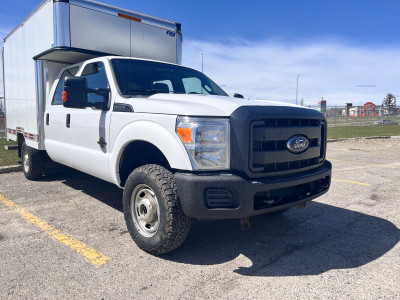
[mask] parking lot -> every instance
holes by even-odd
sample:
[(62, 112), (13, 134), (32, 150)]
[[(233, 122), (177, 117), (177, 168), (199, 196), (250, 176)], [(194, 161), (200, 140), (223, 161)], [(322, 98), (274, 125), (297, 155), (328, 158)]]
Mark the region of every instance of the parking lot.
[(333, 177), (331, 189), (327, 194), (307, 204), (305, 209), (294, 208), (281, 215), (266, 215), (253, 218), (253, 227), (243, 232), (237, 220), (192, 222), (192, 229), (186, 242), (174, 252), (158, 257), (151, 256), (137, 248), (126, 229), (121, 205), (122, 191), (113, 185), (68, 168), (51, 169), (42, 180), (34, 182), (25, 180), (22, 172), (0, 174), (0, 299), (58, 299), (62, 298), (127, 299), (137, 298), (146, 299), (305, 299), (344, 299), (400, 299), (400, 150), (400, 138), (389, 139), (346, 141), (328, 143), (328, 158), (333, 164)]

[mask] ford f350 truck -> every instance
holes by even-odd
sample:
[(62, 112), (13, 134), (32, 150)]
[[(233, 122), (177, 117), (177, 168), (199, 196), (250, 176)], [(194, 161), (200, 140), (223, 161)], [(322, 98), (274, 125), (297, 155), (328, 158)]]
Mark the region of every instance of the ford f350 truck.
[(42, 176), (47, 158), (115, 184), (123, 189), (123, 210), (128, 229), (133, 239), (141, 249), (156, 255), (172, 251), (183, 243), (189, 231), (191, 218), (202, 219), (240, 219), (243, 226), (249, 226), (251, 216), (285, 210), (293, 206), (304, 207), (305, 203), (327, 192), (330, 185), (331, 165), (326, 159), (327, 124), (324, 116), (317, 111), (285, 103), (229, 97), (219, 86), (201, 72), (181, 66), (182, 33), (180, 24), (87, 0), (46, 0), (19, 26), (5, 38), (3, 54), (7, 126), (7, 138), (18, 142), (24, 175), (34, 181)]

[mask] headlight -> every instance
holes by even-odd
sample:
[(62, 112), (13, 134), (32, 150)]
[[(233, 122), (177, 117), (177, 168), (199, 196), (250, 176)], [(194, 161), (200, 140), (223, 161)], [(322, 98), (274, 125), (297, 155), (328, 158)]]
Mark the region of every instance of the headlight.
[(182, 141), (185, 146), (191, 160), (192, 165), (195, 170), (205, 169), (210, 170), (214, 170), (229, 169), (230, 153), (230, 128), (229, 119), (204, 118), (178, 117), (177, 121), (176, 130)]

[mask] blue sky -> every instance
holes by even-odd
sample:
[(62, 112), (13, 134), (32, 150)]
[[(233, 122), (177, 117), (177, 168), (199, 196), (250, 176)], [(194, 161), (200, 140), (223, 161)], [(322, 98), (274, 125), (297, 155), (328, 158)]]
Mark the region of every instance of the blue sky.
[[(237, 1), (167, 1), (156, 0), (150, 1), (104, 0), (108, 4), (114, 5), (182, 23), (184, 40), (183, 49), (183, 64), (197, 69), (201, 69), (201, 53), (204, 53), (204, 71), (229, 93), (238, 92), (249, 98), (257, 98), (295, 102), (296, 80), (299, 73), (299, 100), (303, 97), (305, 104), (316, 105), (321, 96), (328, 100), (328, 105), (342, 105), (346, 102), (361, 104), (370, 101), (380, 104), (388, 91), (400, 96), (400, 52), (399, 23), (400, 1), (394, 0), (370, 1), (346, 0), (327, 1), (323, 0)], [(16, 1), (0, 0), (0, 32), (8, 33), (24, 19), (42, 0), (22, 0)]]

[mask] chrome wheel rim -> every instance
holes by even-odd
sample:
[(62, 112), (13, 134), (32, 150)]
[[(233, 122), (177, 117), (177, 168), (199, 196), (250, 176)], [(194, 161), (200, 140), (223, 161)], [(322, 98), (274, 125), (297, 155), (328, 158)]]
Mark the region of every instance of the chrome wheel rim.
[(160, 209), (158, 203), (157, 198), (153, 190), (148, 186), (144, 184), (139, 184), (141, 185), (136, 186), (131, 196), (130, 205), (132, 218), (140, 234), (146, 237), (151, 237), (156, 234), (160, 224)]
[(26, 174), (27, 173), (29, 172), (29, 156), (26, 152), (23, 157), (23, 166)]

